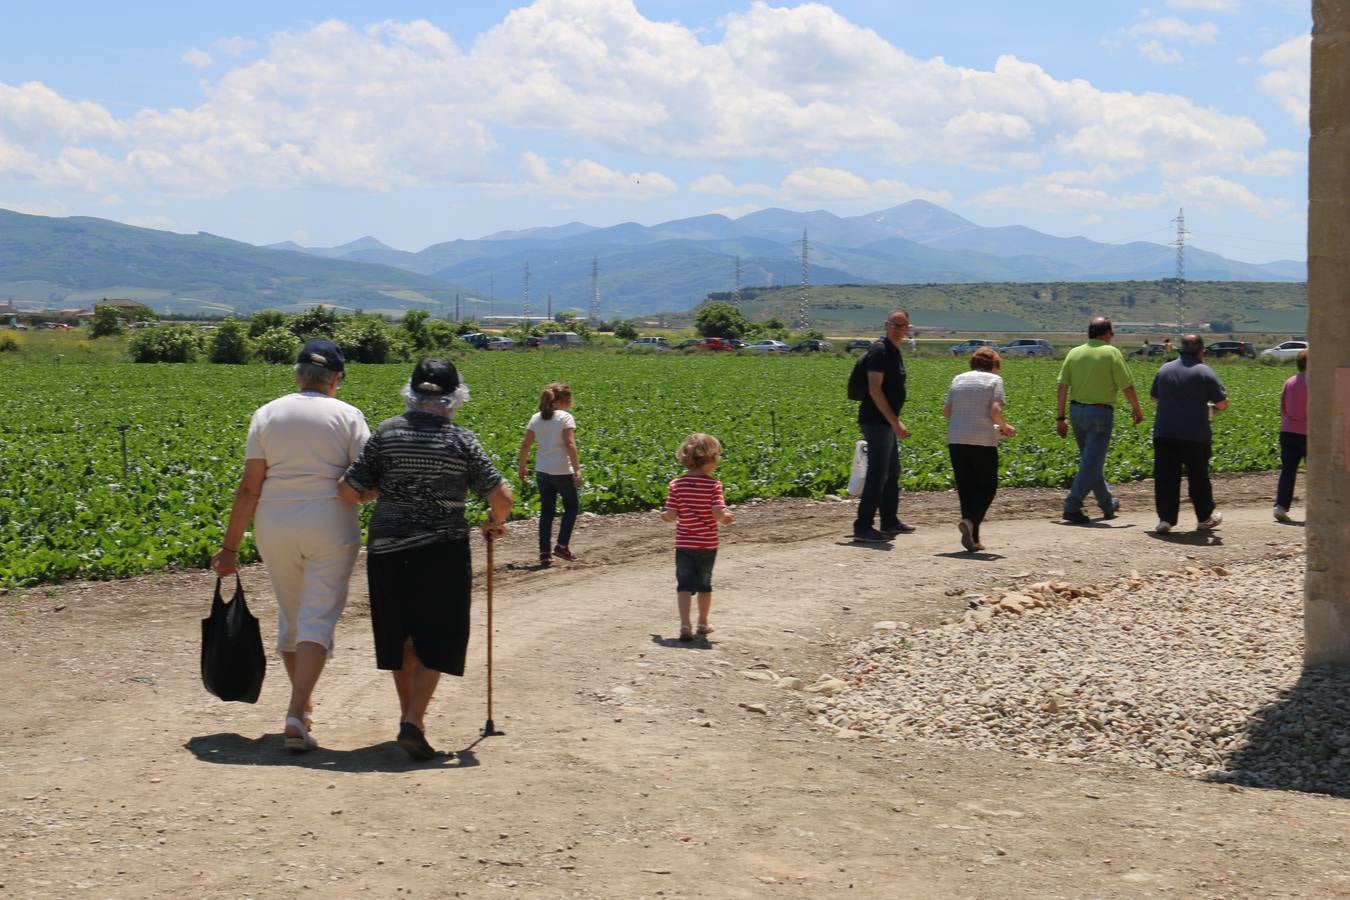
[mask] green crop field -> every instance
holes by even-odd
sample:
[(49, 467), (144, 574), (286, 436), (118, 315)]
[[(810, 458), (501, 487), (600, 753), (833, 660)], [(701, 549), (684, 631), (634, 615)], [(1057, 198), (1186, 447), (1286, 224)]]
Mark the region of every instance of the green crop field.
[[(171, 566), (204, 567), (221, 536), (238, 475), (249, 416), (258, 405), (294, 387), (288, 366), (5, 363), (0, 373), (0, 584), (27, 585), (77, 578), (111, 578)], [(696, 429), (716, 434), (727, 447), (720, 471), (730, 503), (760, 497), (837, 495), (845, 485), (857, 430), (844, 387), (851, 360), (843, 357), (634, 356), (578, 353), (473, 354), (459, 363), (473, 395), (458, 420), (476, 431), (503, 472), (511, 475), (521, 434), (544, 382), (565, 379), (575, 389), (578, 441), (585, 470), (583, 508), (597, 513), (652, 508), (663, 502), (666, 481), (678, 473), (672, 454), (683, 436)], [(1053, 435), (1056, 361), (1010, 360), (1004, 368), (1009, 418), (1020, 430), (1002, 449), (1003, 486), (1065, 485), (1075, 471), (1074, 445)], [(1217, 368), (1230, 391), (1233, 408), (1216, 419), (1215, 470), (1223, 473), (1277, 468), (1278, 394), (1292, 368), (1220, 363)], [(910, 361), (910, 399), (903, 416), (913, 435), (902, 447), (903, 490), (951, 488), (941, 408), (950, 378), (965, 367), (960, 360), (920, 359)], [(397, 392), (412, 366), (353, 366), (339, 396), (361, 408), (372, 425), (402, 410)], [(1111, 480), (1139, 479), (1152, 474), (1148, 422), (1136, 428), (1119, 421), (1107, 473)], [(517, 515), (530, 515), (537, 505), (532, 483), (518, 490)], [(1157, 365), (1133, 364), (1142, 395)], [(243, 559), (257, 558), (251, 541), (245, 541)]]

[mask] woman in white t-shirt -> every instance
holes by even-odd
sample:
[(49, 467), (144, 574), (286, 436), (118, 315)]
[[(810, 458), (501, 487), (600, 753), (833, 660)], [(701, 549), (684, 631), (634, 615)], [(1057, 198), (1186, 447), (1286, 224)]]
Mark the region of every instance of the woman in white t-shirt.
[(997, 492), (999, 463), (998, 445), (1001, 440), (1015, 434), (1015, 428), (1006, 421), (1003, 414), (1005, 399), (1003, 380), (997, 373), (1001, 367), (1001, 356), (991, 348), (983, 346), (970, 357), (970, 371), (956, 375), (952, 382), (942, 412), (948, 423), (948, 444), (961, 510), (961, 519), (958, 526), (963, 548), (972, 552), (984, 549), (980, 536), (980, 526)]
[(319, 746), (310, 733), (313, 691), (333, 647), (335, 627), (347, 601), (349, 579), (360, 548), (361, 530), (356, 503), (339, 498), (338, 481), (360, 454), (370, 434), (362, 412), (334, 396), (345, 374), (345, 360), (340, 348), (326, 339), (312, 339), (301, 349), (295, 368), (296, 390), (255, 410), (248, 431), (243, 475), (236, 491), (223, 543), (212, 559), (212, 568), (221, 577), (237, 572), (240, 544), (251, 521), (257, 549), (266, 563), (278, 606), (277, 647), (292, 685), (284, 726), (284, 747), (299, 753)]
[[(573, 401), (571, 388), (565, 383), (551, 383), (543, 389), (539, 402), (539, 410), (529, 421), (518, 455), (518, 475), (523, 482), (528, 476), (527, 463), (530, 447), (537, 444), (535, 480), (540, 494), (541, 512), (539, 523), (539, 558), (541, 567), (549, 566), (554, 556), (571, 562), (576, 559), (569, 549), (570, 537), (579, 512), (578, 488), (582, 481), (575, 436), (575, 421), (569, 411)], [(552, 526), (556, 511), (556, 500), (562, 496), (564, 509), (556, 544), (552, 544)]]

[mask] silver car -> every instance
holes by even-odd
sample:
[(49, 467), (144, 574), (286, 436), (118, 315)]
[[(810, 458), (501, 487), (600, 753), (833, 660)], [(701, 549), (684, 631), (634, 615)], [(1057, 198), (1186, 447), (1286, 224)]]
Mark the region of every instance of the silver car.
[(777, 353), (788, 353), (790, 348), (784, 342), (775, 340), (762, 340), (750, 344), (747, 348), (750, 352), (758, 354)]
[(1041, 357), (1055, 357), (1054, 347), (1045, 339), (1016, 339), (998, 348), (999, 355), (1007, 357), (1016, 356)]

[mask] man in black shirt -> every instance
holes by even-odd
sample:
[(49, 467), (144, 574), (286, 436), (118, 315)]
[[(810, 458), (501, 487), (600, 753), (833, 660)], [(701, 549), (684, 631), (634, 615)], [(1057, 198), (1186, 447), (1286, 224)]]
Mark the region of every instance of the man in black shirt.
[[(906, 372), (899, 348), (911, 325), (905, 310), (894, 310), (886, 317), (884, 337), (873, 343), (864, 356), (863, 363), (868, 379), (867, 394), (859, 405), (858, 424), (868, 448), (868, 468), (853, 529), (854, 541), (884, 542), (901, 533), (911, 533), (916, 529), (898, 519), (898, 487), (899, 465), (898, 441), (908, 437), (908, 430), (898, 416), (906, 398)], [(874, 519), (880, 513), (880, 528), (874, 527)]]

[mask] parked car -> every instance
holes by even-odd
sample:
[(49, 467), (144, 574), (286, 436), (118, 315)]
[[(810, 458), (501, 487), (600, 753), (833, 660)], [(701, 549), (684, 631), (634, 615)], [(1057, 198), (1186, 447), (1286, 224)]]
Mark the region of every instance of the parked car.
[(22, 323), (14, 323), (11, 327), (15, 330), (21, 331), (25, 331), (29, 330), (29, 325)]
[(1166, 355), (1166, 347), (1162, 344), (1147, 343), (1130, 352), (1130, 357), (1145, 357), (1162, 356)]
[(626, 350), (670, 350), (671, 347), (667, 338), (663, 336), (642, 336), (624, 346)]
[(998, 348), (998, 352), (1003, 356), (1054, 357), (1055, 353), (1053, 346), (1046, 339), (1016, 339)]
[(512, 338), (498, 336), (489, 338), (483, 346), (484, 350), (500, 350), (498, 351), (510, 350), (516, 346), (516, 342)]
[(525, 349), (539, 349), (543, 343), (543, 338), (536, 335), (528, 335), (520, 342), (520, 346)]
[(995, 341), (986, 339), (969, 339), (951, 347), (950, 352), (955, 356), (967, 356), (973, 353), (980, 348), (987, 347), (997, 349), (998, 345)]
[(461, 340), (478, 349), (483, 349), (490, 340), (489, 336), (481, 332), (464, 334), (460, 336)]
[(1249, 341), (1223, 340), (1206, 345), (1205, 352), (1208, 357), (1218, 358), (1231, 355), (1250, 358), (1255, 358), (1255, 348)]
[(543, 346), (552, 348), (563, 347), (580, 347), (582, 343), (580, 336), (572, 332), (554, 332), (543, 335)]
[(698, 349), (725, 352), (729, 352), (735, 349), (728, 339), (717, 337), (705, 337), (687, 340), (675, 345), (674, 349)]
[(748, 343), (738, 338), (728, 339), (734, 350), (740, 350), (749, 346)]
[(815, 339), (806, 339), (791, 347), (791, 352), (828, 352), (832, 347), (831, 343), (827, 340)]
[(865, 351), (870, 348), (874, 341), (871, 339), (850, 339), (845, 345), (845, 350), (850, 351), (861, 350)]
[(775, 340), (762, 340), (750, 344), (748, 348), (752, 353), (760, 354), (773, 353), (785, 353), (789, 351), (788, 345), (783, 342)]
[(1275, 347), (1269, 348), (1261, 352), (1261, 357), (1284, 361), (1295, 359), (1301, 351), (1308, 349), (1308, 342), (1300, 340), (1291, 340), (1283, 342)]
[(36, 326), (41, 330), (70, 330), (70, 324), (58, 322), (41, 322)]

